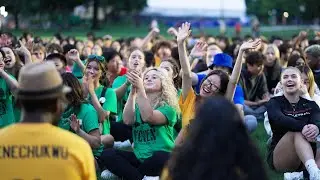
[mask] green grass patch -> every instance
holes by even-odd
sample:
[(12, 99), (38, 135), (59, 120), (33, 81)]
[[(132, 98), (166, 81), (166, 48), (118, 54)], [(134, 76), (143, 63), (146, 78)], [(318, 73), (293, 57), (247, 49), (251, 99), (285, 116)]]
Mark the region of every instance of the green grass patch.
[(266, 170), (270, 180), (283, 180), (283, 173), (278, 173), (270, 169), (266, 162), (267, 154), (267, 145), (266, 143), (268, 139), (266, 132), (264, 128), (263, 122), (260, 122), (256, 130), (251, 136), (256, 145), (260, 152), (261, 158), (263, 159), (265, 167)]
[[(97, 37), (101, 37), (108, 34), (112, 35), (115, 39), (131, 37), (142, 37), (146, 36), (148, 32), (148, 28), (146, 25), (142, 25), (139, 27), (134, 26), (133, 24), (129, 23), (130, 24), (106, 25), (101, 29), (94, 31)], [(44, 29), (32, 29), (27, 31), (32, 32), (35, 36), (39, 36), (45, 38), (51, 38), (55, 33), (60, 32), (66, 36), (74, 36), (80, 39), (84, 39), (86, 37), (86, 33), (92, 31), (87, 27), (73, 27), (75, 28), (63, 29), (65, 30), (51, 29), (46, 30)], [(268, 37), (275, 35), (279, 36), (286, 39), (290, 39), (293, 34), (299, 33), (299, 29), (293, 30), (288, 30), (284, 28), (282, 30), (276, 31), (261, 32), (261, 35)], [(205, 34), (208, 35), (219, 35), (219, 28), (209, 28), (202, 31), (202, 32), (198, 29), (193, 29), (193, 35)], [(168, 27), (161, 25), (160, 29), (161, 33), (160, 34), (164, 37), (169, 38), (167, 31)], [(226, 35), (229, 37), (234, 37), (235, 33), (233, 28), (227, 28)], [(249, 27), (243, 27), (242, 30), (242, 36), (252, 33)], [(19, 36), (25, 31), (22, 30), (11, 30), (12, 33)]]

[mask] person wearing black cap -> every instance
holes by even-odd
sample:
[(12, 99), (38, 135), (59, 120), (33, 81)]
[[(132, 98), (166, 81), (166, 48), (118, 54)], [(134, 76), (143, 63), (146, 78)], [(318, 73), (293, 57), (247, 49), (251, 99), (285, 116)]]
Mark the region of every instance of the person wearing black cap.
[(1, 179), (43, 179), (52, 180), (61, 179), (84, 180), (96, 180), (96, 175), (93, 155), (90, 146), (85, 140), (78, 136), (55, 126), (57, 124), (66, 102), (65, 95), (70, 92), (70, 87), (64, 86), (60, 75), (52, 62), (30, 63), (23, 67), (20, 72), (17, 90), (14, 94), (22, 110), (21, 122), (7, 127), (0, 130), (0, 169)]

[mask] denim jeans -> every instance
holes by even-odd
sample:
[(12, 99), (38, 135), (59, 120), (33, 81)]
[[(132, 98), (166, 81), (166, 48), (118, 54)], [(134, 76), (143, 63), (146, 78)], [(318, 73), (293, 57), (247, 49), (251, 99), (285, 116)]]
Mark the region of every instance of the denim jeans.
[(244, 112), (244, 114), (247, 115), (251, 115), (255, 116), (258, 120), (263, 120), (264, 118), (264, 114), (267, 110), (265, 106), (264, 105), (258, 106), (249, 106), (245, 105), (243, 106)]
[(254, 131), (257, 127), (258, 123), (257, 122), (257, 118), (255, 116), (251, 115), (246, 115), (244, 118), (244, 122), (247, 129), (249, 133), (255, 132)]

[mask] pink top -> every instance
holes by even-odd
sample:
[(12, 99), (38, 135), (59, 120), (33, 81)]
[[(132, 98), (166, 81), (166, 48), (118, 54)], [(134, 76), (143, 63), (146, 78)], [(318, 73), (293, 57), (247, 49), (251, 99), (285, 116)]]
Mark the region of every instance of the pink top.
[(66, 66), (66, 72), (72, 73), (72, 71), (70, 67), (68, 66)]

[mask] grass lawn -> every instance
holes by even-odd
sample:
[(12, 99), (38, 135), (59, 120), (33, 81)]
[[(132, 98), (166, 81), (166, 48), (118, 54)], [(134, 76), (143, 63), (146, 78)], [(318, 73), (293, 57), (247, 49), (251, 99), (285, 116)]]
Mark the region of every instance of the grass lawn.
[(258, 123), (258, 127), (255, 132), (251, 135), (252, 138), (255, 142), (257, 147), (260, 151), (261, 157), (265, 163), (265, 168), (269, 177), (270, 180), (283, 180), (283, 173), (277, 173), (271, 170), (267, 164), (266, 161), (267, 150), (266, 143), (268, 139), (266, 132), (264, 128), (263, 122)]
[[(127, 37), (143, 37), (147, 35), (148, 31), (147, 26), (143, 25), (136, 27), (130, 23), (129, 24), (113, 25), (105, 25), (99, 30), (94, 31), (98, 37), (104, 36), (104, 35), (108, 34), (112, 35), (115, 39)], [(86, 33), (92, 31), (87, 27), (74, 27), (76, 28), (71, 28), (63, 30), (56, 30), (52, 29), (46, 30), (42, 29), (38, 29), (28, 30), (37, 36), (48, 38), (52, 37), (55, 33), (60, 32), (66, 36), (74, 36), (80, 39), (85, 39)], [(279, 29), (281, 30), (275, 31), (261, 32), (261, 35), (268, 37), (275, 35), (282, 37), (286, 39), (290, 39), (293, 34), (297, 34), (299, 31), (298, 29), (294, 30), (290, 30), (285, 28)], [(204, 29), (203, 33), (211, 35), (219, 35), (219, 28), (211, 28), (209, 29)], [(169, 37), (167, 33), (166, 33), (168, 28), (161, 24), (160, 29), (160, 34), (165, 37)], [(230, 37), (234, 36), (234, 28), (227, 28), (226, 35)], [(242, 27), (242, 36), (247, 35), (245, 34), (250, 34), (250, 28), (246, 27)], [(13, 34), (17, 35), (21, 35), (23, 31), (19, 30), (10, 30)], [(194, 28), (192, 34), (196, 35), (200, 34), (200, 30)]]

